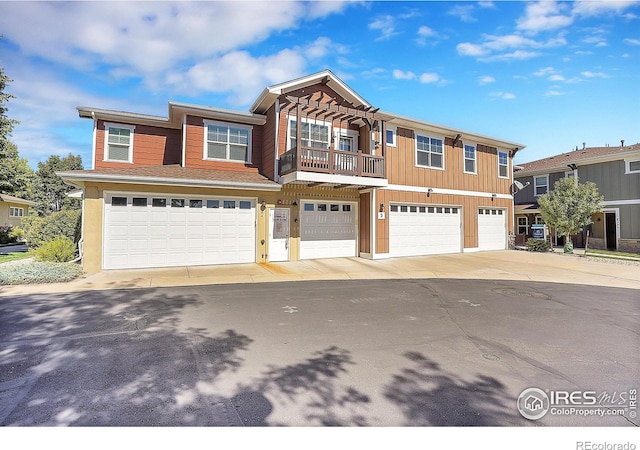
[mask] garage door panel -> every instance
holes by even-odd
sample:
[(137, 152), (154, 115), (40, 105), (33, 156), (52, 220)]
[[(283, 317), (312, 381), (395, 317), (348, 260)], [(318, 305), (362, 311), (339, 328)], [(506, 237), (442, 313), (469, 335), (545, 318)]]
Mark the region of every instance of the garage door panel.
[[(248, 262), (255, 262), (255, 201), (242, 199), (245, 209), (239, 209), (240, 200), (231, 200), (236, 205), (236, 209), (210, 208), (198, 207), (208, 202), (186, 202), (183, 208), (171, 207), (171, 200), (167, 196), (167, 206), (133, 207), (130, 194), (126, 206), (111, 206), (109, 196), (105, 199), (104, 268), (165, 267), (198, 264), (214, 264)], [(153, 205), (152, 199), (160, 196), (147, 194), (148, 204)], [(223, 205), (225, 199), (219, 198), (219, 204)], [(137, 193), (135, 197), (145, 197)]]
[(479, 250), (504, 250), (506, 247), (507, 224), (506, 219), (507, 215), (506, 210), (481, 208), (478, 212), (478, 246)]
[(425, 205), (392, 205), (390, 213), (390, 224), (389, 235), (391, 256), (416, 256), (433, 254), (454, 253), (460, 252), (462, 243), (461, 232), (461, 216), (459, 208), (451, 206), (441, 207), (429, 207)]
[[(357, 255), (356, 205), (351, 203), (303, 201), (300, 222), (300, 258), (305, 259), (339, 257), (352, 257)], [(324, 207), (328, 211), (323, 211)]]

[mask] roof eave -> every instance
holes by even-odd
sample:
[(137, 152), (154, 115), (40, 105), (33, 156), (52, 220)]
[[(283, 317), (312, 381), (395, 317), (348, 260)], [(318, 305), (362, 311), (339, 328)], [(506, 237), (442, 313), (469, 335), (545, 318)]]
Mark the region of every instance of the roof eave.
[(235, 189), (270, 191), (280, 191), (282, 186), (274, 182), (269, 183), (234, 182), (230, 181), (187, 179), (167, 177), (154, 177), (97, 173), (90, 174), (84, 173), (80, 174), (73, 171), (56, 172), (65, 182), (74, 186), (82, 187), (87, 182), (108, 182), (147, 185), (159, 185), (170, 186), (193, 187)]

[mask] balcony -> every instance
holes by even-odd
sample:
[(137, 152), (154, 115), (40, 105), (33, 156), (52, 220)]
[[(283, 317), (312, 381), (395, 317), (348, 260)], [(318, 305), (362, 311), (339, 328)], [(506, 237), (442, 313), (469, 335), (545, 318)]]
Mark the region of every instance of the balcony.
[[(331, 149), (324, 149), (308, 147), (296, 147), (280, 155), (279, 173), (281, 177), (295, 172), (310, 172), (322, 174), (384, 179), (385, 177), (383, 157), (356, 152), (342, 151)], [(377, 185), (380, 183), (372, 183)]]

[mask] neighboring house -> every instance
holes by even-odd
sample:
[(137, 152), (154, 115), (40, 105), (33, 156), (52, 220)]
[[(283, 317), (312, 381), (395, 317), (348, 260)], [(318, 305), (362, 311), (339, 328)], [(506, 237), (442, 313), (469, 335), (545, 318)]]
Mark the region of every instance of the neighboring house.
[[(593, 224), (578, 235), (573, 237), (574, 245), (583, 246), (586, 242), (586, 231), (589, 231), (589, 247), (593, 248), (640, 252), (640, 143), (625, 147), (623, 141), (621, 146), (609, 147), (588, 147), (516, 166), (514, 176), (525, 187), (515, 194), (515, 220), (516, 232), (519, 236), (531, 237), (531, 224), (543, 223), (537, 203), (537, 197), (551, 190), (556, 181), (564, 177), (577, 177), (580, 183), (594, 182), (605, 199), (602, 212), (592, 215)], [(564, 242), (562, 237), (552, 236), (553, 242), (561, 246)]]
[(0, 194), (0, 225), (19, 226), (23, 217), (27, 216), (28, 214), (29, 207), (34, 205), (35, 203), (31, 201), (4, 194)]
[(91, 170), (61, 172), (64, 181), (83, 190), (83, 262), (86, 272), (113, 269), (282, 261), (330, 257), (381, 258), (498, 249), (506, 249), (512, 228), (513, 200), (510, 190), (512, 182), (512, 157), (523, 145), (379, 111), (328, 70), (266, 88), (247, 112), (169, 102), (168, 118), (79, 106), (79, 116), (94, 120), (93, 160)]

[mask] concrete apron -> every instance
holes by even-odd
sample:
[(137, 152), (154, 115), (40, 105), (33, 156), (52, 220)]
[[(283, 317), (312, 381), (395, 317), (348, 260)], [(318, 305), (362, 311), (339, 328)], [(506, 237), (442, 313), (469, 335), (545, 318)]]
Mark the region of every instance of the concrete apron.
[(371, 279), (427, 279), (432, 278), (516, 280), (640, 289), (640, 264), (618, 264), (614, 262), (587, 260), (578, 255), (566, 255), (555, 253), (533, 253), (521, 251), (491, 251), (485, 252), (374, 260), (359, 258), (337, 258), (262, 264), (245, 264), (214, 266), (195, 266), (153, 269), (107, 270), (66, 283), (58, 283), (35, 285), (5, 286), (0, 288), (0, 296), (18, 295), (28, 293), (67, 292), (110, 289), (160, 287), (195, 285), (252, 283), (318, 280)]

